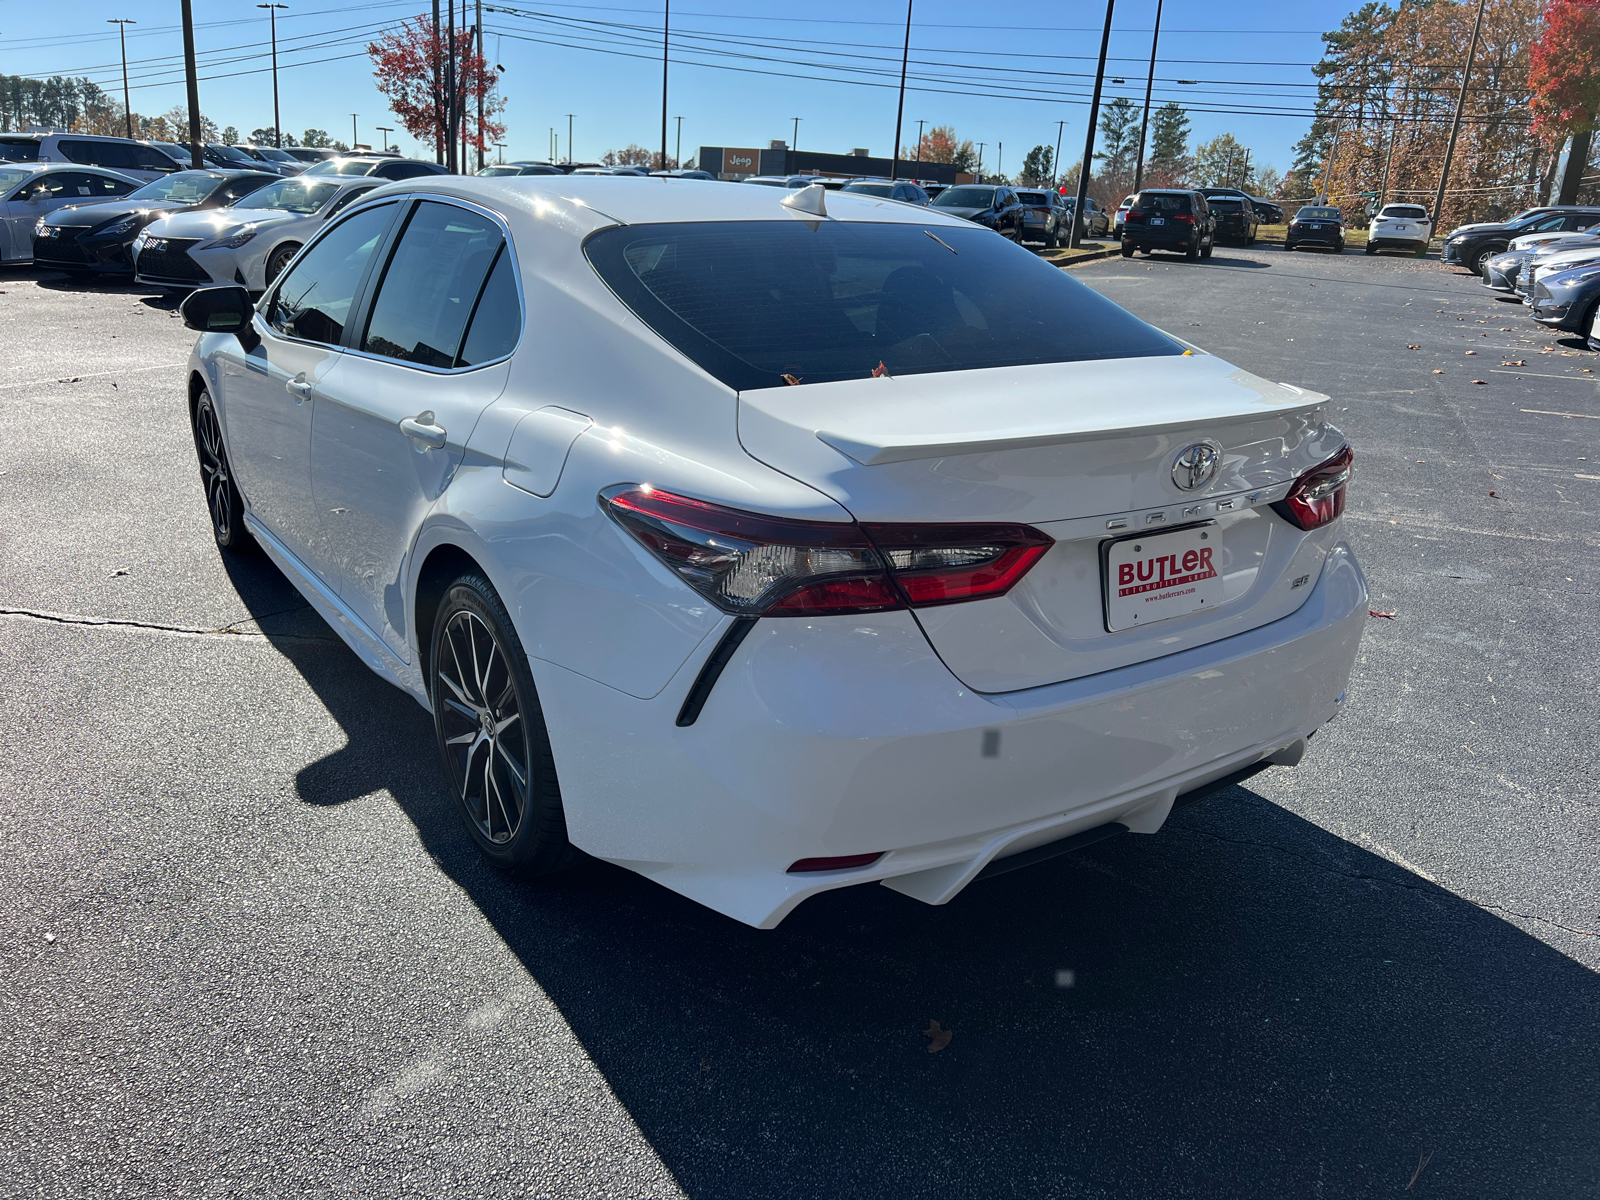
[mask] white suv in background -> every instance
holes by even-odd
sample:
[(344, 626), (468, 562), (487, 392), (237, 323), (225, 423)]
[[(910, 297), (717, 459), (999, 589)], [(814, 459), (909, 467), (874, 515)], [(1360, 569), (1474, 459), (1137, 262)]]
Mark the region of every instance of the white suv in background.
[(0, 135), (0, 160), (15, 162), (48, 162), (103, 167), (148, 183), (184, 169), (168, 155), (155, 147), (124, 138), (66, 133)]
[(1382, 208), (1371, 224), (1365, 253), (1371, 255), (1382, 249), (1406, 250), (1420, 256), (1426, 253), (1432, 234), (1432, 226), (1426, 208), (1413, 204), (1388, 204)]

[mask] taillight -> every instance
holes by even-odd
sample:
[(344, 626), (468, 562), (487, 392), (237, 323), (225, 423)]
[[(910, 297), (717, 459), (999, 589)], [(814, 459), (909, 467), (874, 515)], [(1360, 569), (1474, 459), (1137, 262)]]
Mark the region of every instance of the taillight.
[(1273, 503), (1272, 508), (1281, 516), (1303, 530), (1314, 530), (1336, 519), (1344, 510), (1347, 486), (1351, 475), (1353, 456), (1351, 448), (1347, 444), (1336, 455), (1301, 475), (1283, 500)]
[(1178, 214), (1173, 214), (1172, 219), (1178, 222), (1184, 223), (1193, 224), (1195, 217), (1191, 214), (1186, 214), (1180, 213)]
[(1124, 223), (1143, 223), (1146, 219), (1146, 215), (1142, 212), (1131, 210), (1125, 214)]
[(601, 492), (602, 503), (617, 522), (696, 591), (727, 612), (757, 616), (795, 616), (854, 613), (946, 604), (1003, 595), (1054, 543), (1048, 536), (1026, 525), (849, 524), (788, 519), (748, 513), (666, 493), (645, 485), (620, 485)]

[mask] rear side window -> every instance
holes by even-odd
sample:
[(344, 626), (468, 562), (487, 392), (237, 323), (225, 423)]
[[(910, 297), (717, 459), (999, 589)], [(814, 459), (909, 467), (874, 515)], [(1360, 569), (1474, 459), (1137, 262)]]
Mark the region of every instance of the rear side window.
[(169, 172), (179, 169), (176, 163), (162, 152), (152, 147), (134, 145), (127, 148), (133, 161), (130, 165), (136, 169)]
[(476, 305), (457, 364), (461, 366), (473, 366), (493, 361), (508, 354), (515, 348), (522, 325), (521, 307), (511, 262), (512, 250), (503, 244)]
[(893, 375), (1043, 363), (1183, 354), (1183, 347), (1059, 270), (985, 229), (897, 223), (762, 221), (619, 226), (599, 231), (585, 242), (585, 253), (602, 278), (645, 324), (715, 377), (738, 390), (784, 385), (786, 374), (805, 384), (870, 376), (881, 363)]
[(1140, 193), (1137, 198), (1135, 206), (1138, 212), (1149, 214), (1191, 214), (1191, 199), (1187, 194), (1177, 193)]
[(36, 162), (39, 157), (39, 143), (34, 139), (0, 139), (0, 161), (17, 162)]
[(484, 215), (428, 200), (415, 208), (384, 272), (360, 348), (366, 352), (428, 367), (449, 368), (456, 364), (467, 323), (504, 239), (497, 225)]
[(305, 251), (288, 271), (274, 293), (266, 315), (269, 326), (286, 336), (333, 345), (339, 344), (360, 282), (395, 209), (391, 203), (354, 214)]

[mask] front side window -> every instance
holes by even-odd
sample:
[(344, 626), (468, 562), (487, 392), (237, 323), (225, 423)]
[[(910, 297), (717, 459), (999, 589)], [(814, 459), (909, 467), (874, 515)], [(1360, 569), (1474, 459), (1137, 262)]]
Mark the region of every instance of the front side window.
[(278, 285), (267, 311), (267, 322), (275, 331), (290, 337), (333, 345), (341, 343), (345, 324), (364, 273), (393, 214), (394, 205), (383, 205), (355, 214), (329, 230), (328, 234), (303, 252)]
[(467, 323), (503, 241), (499, 226), (484, 215), (445, 204), (425, 200), (414, 209), (383, 274), (360, 347), (366, 352), (428, 367), (447, 368), (456, 365)]
[(891, 375), (1184, 353), (1182, 346), (1037, 257), (984, 229), (894, 223), (832, 222), (812, 228), (798, 221), (625, 225), (599, 231), (585, 241), (585, 254), (605, 282), (646, 325), (711, 374), (737, 390), (784, 385), (787, 374), (803, 384), (868, 377), (881, 362)]

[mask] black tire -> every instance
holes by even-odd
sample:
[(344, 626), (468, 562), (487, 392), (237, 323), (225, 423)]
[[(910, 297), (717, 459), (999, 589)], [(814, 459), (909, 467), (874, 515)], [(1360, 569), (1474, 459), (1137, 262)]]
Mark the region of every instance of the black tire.
[(428, 681), (441, 764), (469, 835), (485, 858), (496, 868), (530, 876), (549, 874), (571, 864), (578, 856), (568, 840), (558, 781), (546, 729), (527, 658), (508, 614), (492, 585), (479, 574), (467, 574), (454, 581), (443, 595), (434, 622)]
[(1200, 253), (1202, 260), (1210, 260), (1214, 249), (1214, 241), (1203, 244)]
[(214, 537), (218, 548), (229, 554), (247, 553), (256, 549), (256, 542), (243, 524), (243, 501), (234, 481), (219, 419), (208, 391), (202, 390), (196, 400), (192, 418), (192, 431)]
[(1130, 243), (1124, 242), (1121, 247), (1121, 256), (1125, 258), (1132, 258), (1135, 252), (1135, 247)]
[(1425, 243), (1415, 252), (1415, 256), (1419, 258), (1426, 257), (1429, 249), (1429, 245)]
[(267, 259), (264, 268), (264, 282), (269, 288), (301, 247), (297, 244), (287, 243), (274, 249)]
[(1185, 259), (1192, 262), (1198, 260), (1200, 255), (1200, 249), (1197, 242), (1189, 244), (1185, 248), (1184, 253)]
[(1481, 277), (1486, 277), (1488, 260), (1503, 251), (1490, 247), (1476, 255), (1473, 261), (1473, 272)]
[(1364, 248), (1364, 253), (1370, 256), (1377, 254), (1376, 247), (1369, 243)]
[(1285, 252), (1293, 252), (1297, 249), (1295, 243), (1286, 240), (1285, 247)]
[(1051, 230), (1046, 233), (1045, 245), (1046, 249), (1054, 250), (1059, 248), (1059, 240), (1055, 231)]

